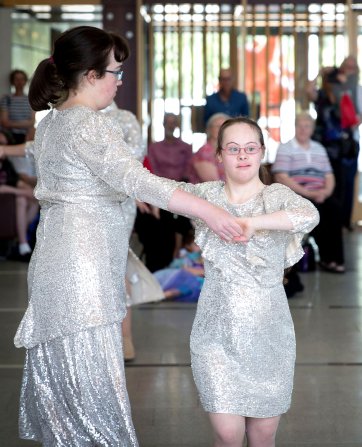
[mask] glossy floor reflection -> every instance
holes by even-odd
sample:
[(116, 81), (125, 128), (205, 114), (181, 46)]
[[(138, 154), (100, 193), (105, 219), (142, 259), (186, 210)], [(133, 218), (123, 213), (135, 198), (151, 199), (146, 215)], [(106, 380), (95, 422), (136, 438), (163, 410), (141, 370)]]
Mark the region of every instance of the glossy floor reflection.
[[(346, 235), (347, 272), (343, 276), (318, 271), (301, 275), (306, 290), (289, 301), (295, 325), (297, 338), (297, 360), (292, 409), (282, 418), (277, 440), (277, 447), (353, 447), (362, 446), (362, 292), (362, 232), (358, 230)], [(210, 447), (212, 441), (208, 420), (199, 404), (191, 373), (188, 340), (195, 309), (193, 305), (161, 302), (153, 305), (145, 305), (134, 309), (133, 322), (137, 356), (136, 360), (126, 368), (128, 388), (133, 410), (133, 416), (141, 447)], [(26, 304), (26, 264), (5, 262), (0, 262), (0, 396), (0, 447), (38, 446), (36, 443), (18, 440), (17, 423), (18, 399), (24, 352), (13, 347), (12, 340)]]

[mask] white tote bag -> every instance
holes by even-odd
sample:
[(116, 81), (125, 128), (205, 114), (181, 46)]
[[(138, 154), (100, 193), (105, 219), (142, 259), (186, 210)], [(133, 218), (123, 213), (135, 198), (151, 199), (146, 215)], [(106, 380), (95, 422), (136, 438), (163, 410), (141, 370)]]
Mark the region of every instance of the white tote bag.
[(164, 299), (164, 293), (158, 281), (130, 248), (128, 254), (126, 272), (126, 277), (129, 282), (130, 288), (130, 294), (127, 294), (127, 305), (131, 306), (144, 303), (155, 302)]

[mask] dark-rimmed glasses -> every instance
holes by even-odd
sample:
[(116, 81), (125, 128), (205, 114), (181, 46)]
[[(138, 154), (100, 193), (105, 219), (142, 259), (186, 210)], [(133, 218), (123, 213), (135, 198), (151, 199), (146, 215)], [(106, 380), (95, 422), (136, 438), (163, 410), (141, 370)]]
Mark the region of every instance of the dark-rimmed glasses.
[(114, 74), (116, 76), (117, 80), (117, 81), (121, 81), (123, 76), (123, 71), (119, 71), (105, 70), (105, 72)]
[(261, 150), (262, 146), (254, 144), (251, 143), (244, 147), (242, 147), (234, 143), (229, 143), (223, 149), (227, 155), (239, 155), (241, 152), (242, 149), (246, 155), (253, 155), (258, 153)]

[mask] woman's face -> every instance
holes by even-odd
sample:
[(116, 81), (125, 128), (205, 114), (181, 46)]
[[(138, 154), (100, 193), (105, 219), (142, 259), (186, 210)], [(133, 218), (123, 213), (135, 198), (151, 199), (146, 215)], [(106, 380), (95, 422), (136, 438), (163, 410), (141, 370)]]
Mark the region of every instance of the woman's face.
[(295, 137), (299, 144), (305, 145), (309, 144), (312, 135), (314, 130), (314, 125), (312, 121), (306, 118), (300, 118), (302, 119), (297, 119), (296, 123), (295, 132)]
[[(244, 184), (256, 178), (259, 178), (259, 168), (264, 155), (264, 149), (261, 145), (258, 134), (252, 127), (244, 123), (236, 123), (225, 129), (222, 142), (222, 150), (220, 155), (218, 155), (219, 159), (224, 164), (226, 179), (235, 183)], [(226, 148), (232, 148), (236, 153), (239, 148), (241, 153), (233, 155), (227, 153)], [(246, 153), (244, 148), (251, 147), (256, 153)]]
[[(96, 80), (97, 84), (97, 93), (98, 97), (96, 98), (98, 110), (104, 109), (112, 103), (116, 95), (118, 87), (122, 85), (122, 80), (118, 80), (116, 74), (107, 71), (103, 77)], [(115, 60), (113, 52), (112, 51), (106, 70), (113, 71), (121, 71), (121, 64)]]

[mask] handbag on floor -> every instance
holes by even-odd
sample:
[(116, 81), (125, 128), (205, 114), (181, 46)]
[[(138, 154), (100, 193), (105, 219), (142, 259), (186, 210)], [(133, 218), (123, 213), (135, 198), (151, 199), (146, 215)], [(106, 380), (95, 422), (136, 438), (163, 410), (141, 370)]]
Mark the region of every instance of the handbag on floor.
[(128, 254), (126, 272), (126, 277), (130, 285), (130, 292), (127, 296), (127, 305), (131, 306), (144, 303), (155, 302), (164, 299), (164, 293), (160, 285), (157, 280), (130, 248)]

